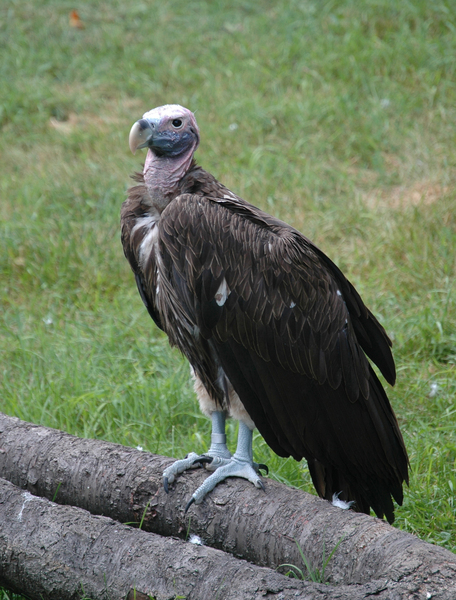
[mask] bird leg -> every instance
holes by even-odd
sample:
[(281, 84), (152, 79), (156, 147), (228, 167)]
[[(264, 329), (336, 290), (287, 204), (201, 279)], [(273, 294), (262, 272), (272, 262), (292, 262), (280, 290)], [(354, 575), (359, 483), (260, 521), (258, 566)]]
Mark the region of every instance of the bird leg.
[[(217, 484), (229, 477), (240, 477), (248, 480), (253, 483), (256, 487), (265, 490), (264, 485), (258, 474), (260, 468), (268, 469), (265, 465), (259, 465), (253, 462), (252, 440), (253, 432), (246, 424), (240, 421), (239, 428), (237, 448), (235, 453), (227, 463), (215, 467), (215, 472), (203, 482), (203, 484), (195, 491), (186, 507), (185, 513), (193, 503), (199, 504), (207, 494), (215, 488)], [(215, 459), (205, 466), (210, 469), (215, 461)]]
[(211, 445), (207, 453), (199, 455), (194, 452), (189, 453), (185, 459), (176, 461), (164, 470), (163, 475), (163, 485), (166, 493), (168, 493), (170, 483), (174, 482), (176, 475), (180, 474), (186, 470), (203, 466), (209, 470), (214, 470), (230, 461), (231, 455), (226, 445), (225, 422), (226, 417), (224, 411), (213, 411), (211, 415), (212, 424)]
[(232, 457), (226, 445), (225, 423), (226, 417), (224, 411), (215, 411), (211, 413), (212, 426), (211, 439), (211, 445), (206, 455), (216, 460), (217, 458), (221, 465)]

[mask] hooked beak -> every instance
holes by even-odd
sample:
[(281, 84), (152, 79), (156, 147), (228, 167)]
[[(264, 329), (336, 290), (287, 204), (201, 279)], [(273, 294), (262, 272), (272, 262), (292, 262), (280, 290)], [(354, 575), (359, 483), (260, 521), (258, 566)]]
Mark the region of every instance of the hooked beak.
[(150, 140), (154, 133), (154, 124), (149, 121), (145, 119), (141, 119), (134, 123), (131, 129), (129, 136), (129, 146), (132, 153), (135, 154), (136, 150), (148, 147)]

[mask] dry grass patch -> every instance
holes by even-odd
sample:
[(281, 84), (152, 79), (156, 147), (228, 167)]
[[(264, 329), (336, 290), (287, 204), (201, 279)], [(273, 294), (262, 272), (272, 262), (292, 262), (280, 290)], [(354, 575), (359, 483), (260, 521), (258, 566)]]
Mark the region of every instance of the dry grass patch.
[(394, 186), (389, 189), (375, 188), (366, 193), (362, 193), (362, 199), (367, 206), (372, 209), (388, 209), (403, 210), (411, 206), (428, 206), (433, 204), (448, 194), (450, 190), (449, 186), (442, 185), (434, 181), (422, 180), (409, 185), (402, 185)]
[(90, 110), (82, 112), (70, 111), (64, 114), (60, 117), (51, 116), (48, 122), (49, 126), (61, 133), (67, 135), (79, 130), (86, 130), (94, 128), (105, 132), (114, 125), (118, 125), (125, 126), (126, 119), (132, 120), (132, 115), (141, 114), (146, 110), (143, 102), (139, 99), (125, 97), (112, 102), (107, 100), (106, 103), (106, 110), (95, 113)]

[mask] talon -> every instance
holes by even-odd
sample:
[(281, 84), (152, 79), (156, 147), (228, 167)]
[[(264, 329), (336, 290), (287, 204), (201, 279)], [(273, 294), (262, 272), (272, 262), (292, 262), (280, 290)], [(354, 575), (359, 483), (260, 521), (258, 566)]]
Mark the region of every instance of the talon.
[(184, 515), (185, 515), (192, 504), (195, 503), (195, 498), (194, 499), (193, 496), (187, 504), (185, 508)]
[(167, 477), (163, 477), (163, 487), (166, 494), (170, 493), (169, 492), (168, 479)]
[(264, 483), (260, 480), (258, 480), (259, 487), (261, 487), (261, 488), (265, 493), (266, 491), (266, 489)]
[(270, 474), (269, 473), (268, 465), (260, 463), (258, 466), (258, 469), (261, 470), (265, 471), (266, 475)]

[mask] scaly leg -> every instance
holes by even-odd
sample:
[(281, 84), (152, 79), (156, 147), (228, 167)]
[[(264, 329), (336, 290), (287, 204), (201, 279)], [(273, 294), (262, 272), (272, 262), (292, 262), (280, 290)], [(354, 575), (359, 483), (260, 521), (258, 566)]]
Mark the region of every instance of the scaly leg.
[(210, 470), (214, 470), (230, 461), (231, 455), (226, 445), (225, 424), (225, 413), (222, 411), (214, 411), (211, 415), (212, 424), (211, 445), (207, 453), (202, 455), (199, 455), (193, 452), (189, 453), (186, 458), (175, 462), (165, 469), (163, 473), (163, 484), (166, 494), (169, 489), (168, 484), (173, 482), (176, 476), (189, 469), (204, 466)]
[[(264, 465), (253, 463), (252, 438), (253, 432), (247, 425), (240, 421), (239, 428), (237, 448), (235, 453), (227, 463), (217, 467), (214, 473), (204, 481), (202, 485), (195, 491), (186, 507), (185, 513), (193, 503), (199, 504), (207, 494), (215, 488), (217, 484), (229, 477), (241, 477), (250, 481), (258, 488), (265, 490), (264, 485), (258, 474), (259, 469), (264, 468), (267, 472), (267, 467)], [(205, 467), (211, 469), (215, 459)]]

